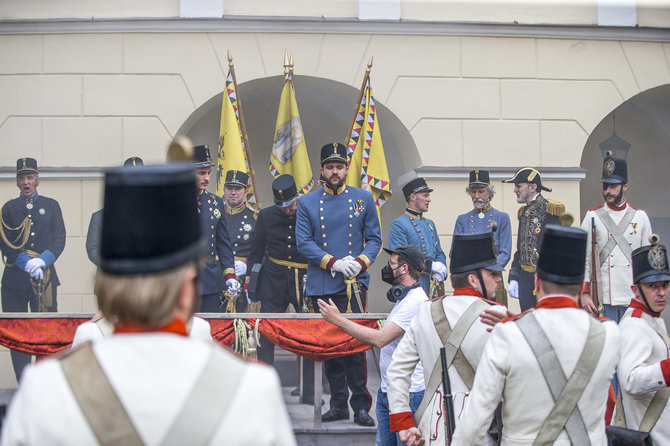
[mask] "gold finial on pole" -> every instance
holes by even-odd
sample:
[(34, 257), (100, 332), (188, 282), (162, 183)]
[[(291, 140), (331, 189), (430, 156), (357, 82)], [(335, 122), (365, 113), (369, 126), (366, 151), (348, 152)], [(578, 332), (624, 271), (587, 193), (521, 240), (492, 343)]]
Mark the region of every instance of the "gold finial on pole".
[(227, 53), (227, 57), (229, 64), (229, 66), (232, 66), (233, 64), (233, 59), (231, 51), (228, 48)]
[(293, 54), (291, 52), (289, 60), (289, 70), (291, 74), (293, 74), (294, 64)]
[(366, 71), (369, 75), (369, 73), (373, 64), (373, 56), (371, 56), (368, 62)]
[(345, 138), (345, 146), (348, 147), (350, 142), (351, 135), (355, 121), (363, 95), (365, 91), (370, 74), (373, 61), (373, 56), (371, 56), (367, 64), (367, 66), (357, 100), (354, 106), (354, 110), (352, 118), (350, 122), (347, 134)]

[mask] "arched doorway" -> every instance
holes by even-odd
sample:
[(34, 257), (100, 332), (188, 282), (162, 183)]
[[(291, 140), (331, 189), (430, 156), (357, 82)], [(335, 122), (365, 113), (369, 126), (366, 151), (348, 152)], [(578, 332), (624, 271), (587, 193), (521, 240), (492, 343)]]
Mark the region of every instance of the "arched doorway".
[[(626, 197), (631, 204), (645, 210), (650, 218), (653, 231), (661, 236), (662, 243), (670, 247), (670, 195), (665, 190), (665, 180), (670, 169), (670, 85), (663, 85), (645, 91), (626, 101), (610, 112), (594, 129), (587, 141), (582, 154), (581, 167), (587, 170), (586, 177), (581, 184), (580, 193), (581, 213), (582, 217), (588, 209), (603, 202), (602, 189), (600, 182), (603, 156), (600, 144), (612, 136), (615, 130), (617, 136), (630, 144), (627, 154), (629, 188)], [(670, 309), (666, 308), (664, 315), (666, 322), (670, 323)]]
[[(318, 179), (320, 150), (321, 146), (329, 142), (344, 142), (358, 95), (358, 90), (346, 84), (326, 79), (308, 76), (294, 76), (295, 90), (312, 169), (314, 176)], [(271, 183), (273, 178), (269, 172), (268, 165), (274, 135), (278, 103), (284, 82), (283, 75), (249, 81), (238, 85), (239, 96), (242, 102), (260, 200), (264, 207), (272, 204)], [(382, 234), (385, 239), (391, 221), (403, 212), (405, 204), (397, 178), (420, 165), (420, 157), (410, 133), (396, 116), (382, 104), (376, 102), (379, 122), (390, 177), (393, 196), (382, 208)], [(186, 135), (196, 144), (207, 144), (211, 147), (217, 147), (222, 97), (223, 92), (213, 97), (193, 112), (180, 128), (178, 133)], [(381, 267), (385, 264), (385, 254), (381, 254), (381, 259), (374, 264), (370, 272), (372, 277), (369, 306), (371, 311), (384, 311), (391, 307), (384, 296), (387, 288), (379, 279)], [(211, 154), (216, 156), (216, 149)]]

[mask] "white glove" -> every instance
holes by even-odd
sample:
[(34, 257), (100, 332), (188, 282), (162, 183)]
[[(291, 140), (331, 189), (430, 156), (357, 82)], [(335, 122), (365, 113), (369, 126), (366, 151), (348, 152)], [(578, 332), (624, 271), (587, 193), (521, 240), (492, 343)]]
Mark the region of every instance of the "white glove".
[(231, 296), (236, 297), (239, 295), (241, 287), (239, 282), (235, 279), (229, 279), (226, 281), (227, 291)]
[(518, 282), (515, 280), (510, 280), (507, 292), (510, 296), (514, 298), (518, 298), (519, 293), (519, 289)]
[(40, 270), (40, 280), (42, 276), (41, 272), (41, 268), (46, 266), (45, 262), (39, 258), (32, 258), (25, 264), (24, 270), (30, 274), (32, 278), (37, 278), (37, 271)]
[(42, 269), (38, 267), (30, 273), (30, 275), (33, 279), (38, 280), (42, 280), (43, 276), (43, 271)]
[(344, 274), (346, 279), (350, 279), (354, 278), (361, 272), (362, 268), (359, 262), (358, 262), (352, 258), (347, 259), (342, 259), (346, 262), (345, 267), (345, 272)]
[(433, 262), (432, 263), (432, 274), (437, 281), (440, 282), (444, 281), (447, 275), (447, 268), (445, 264), (441, 262), (435, 261)]
[(336, 273), (340, 273), (345, 274), (345, 269), (347, 264), (345, 259), (339, 259), (341, 260), (336, 260), (331, 267), (331, 273), (334, 278), (335, 274)]
[(234, 262), (234, 266), (236, 277), (240, 277), (245, 275), (247, 271), (247, 266), (245, 262), (239, 260), (235, 260)]

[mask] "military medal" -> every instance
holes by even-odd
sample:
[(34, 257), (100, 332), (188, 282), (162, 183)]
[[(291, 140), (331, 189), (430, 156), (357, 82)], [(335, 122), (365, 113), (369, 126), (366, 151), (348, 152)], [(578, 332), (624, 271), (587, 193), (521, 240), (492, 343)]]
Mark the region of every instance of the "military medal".
[(480, 219), (484, 219), (485, 217), (484, 213), (483, 212), (479, 212), (481, 213), (478, 213), (478, 218)]
[(39, 210), (39, 214), (42, 215), (46, 214), (45, 213), (45, 209), (44, 208), (40, 208)]
[(33, 205), (32, 202), (28, 202), (27, 204), (26, 202), (26, 208), (30, 210), (33, 209)]

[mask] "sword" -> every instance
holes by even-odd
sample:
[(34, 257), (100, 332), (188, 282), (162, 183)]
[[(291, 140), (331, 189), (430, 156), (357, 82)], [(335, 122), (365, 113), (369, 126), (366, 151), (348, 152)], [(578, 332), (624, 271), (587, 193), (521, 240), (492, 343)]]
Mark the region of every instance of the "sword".
[[(360, 312), (367, 312), (362, 305), (360, 286), (358, 281), (354, 281), (352, 287)], [(376, 368), (381, 379), (381, 373), (380, 369), (379, 362), (374, 346), (372, 346), (371, 350)]]

